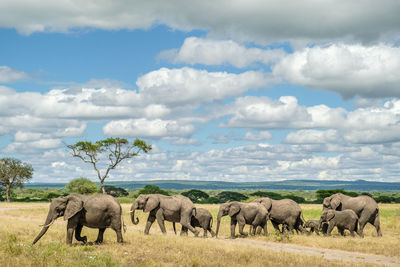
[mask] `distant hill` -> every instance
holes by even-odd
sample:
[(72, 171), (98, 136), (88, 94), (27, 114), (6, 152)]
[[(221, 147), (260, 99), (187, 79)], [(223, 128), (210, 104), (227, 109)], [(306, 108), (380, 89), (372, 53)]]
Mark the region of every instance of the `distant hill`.
[[(194, 181), (172, 180), (151, 180), (149, 181), (120, 181), (108, 182), (106, 184), (129, 189), (137, 189), (142, 188), (146, 185), (156, 185), (163, 189), (172, 189), (179, 190), (190, 189), (213, 190), (295, 190), (299, 189), (308, 190), (331, 189), (341, 189), (355, 191), (400, 191), (400, 183), (366, 181), (364, 180), (349, 181), (331, 180), (293, 180), (275, 181), (253, 182), (234, 182), (212, 181)], [(61, 188), (65, 186), (65, 183), (30, 183), (25, 185), (28, 188)]]

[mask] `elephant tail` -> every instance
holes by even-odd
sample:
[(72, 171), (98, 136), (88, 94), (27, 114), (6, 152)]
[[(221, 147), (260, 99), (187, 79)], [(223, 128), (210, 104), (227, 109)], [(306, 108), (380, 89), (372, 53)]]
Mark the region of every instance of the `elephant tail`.
[(196, 216), (197, 212), (196, 207), (193, 207), (192, 212), (192, 216)]
[(124, 233), (126, 233), (127, 228), (124, 222), (124, 220), (122, 214), (122, 207), (120, 207), (121, 221)]
[(304, 224), (306, 221), (304, 218), (303, 213), (301, 210), (300, 216), (302, 221), (301, 225), (304, 226)]

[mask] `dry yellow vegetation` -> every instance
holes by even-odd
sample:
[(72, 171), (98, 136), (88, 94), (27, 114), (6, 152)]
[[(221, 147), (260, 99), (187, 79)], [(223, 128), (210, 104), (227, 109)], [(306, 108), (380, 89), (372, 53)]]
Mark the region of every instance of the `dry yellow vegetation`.
[[(365, 238), (340, 237), (336, 231), (331, 237), (299, 235), (282, 235), (274, 232), (272, 225), (268, 225), (269, 233), (267, 237), (262, 236), (250, 237), (229, 242), (225, 239), (229, 234), (230, 217), (224, 217), (222, 221), (219, 239), (211, 238), (206, 239), (194, 237), (190, 234), (186, 237), (175, 236), (172, 231), (172, 223), (166, 223), (168, 234), (162, 235), (157, 223), (154, 223), (148, 236), (143, 235), (144, 226), (148, 215), (137, 211), (140, 221), (139, 225), (132, 225), (129, 216), (130, 204), (123, 204), (124, 220), (128, 230), (124, 235), (124, 244), (117, 244), (114, 230), (106, 230), (104, 237), (104, 243), (100, 245), (84, 245), (74, 240), (74, 246), (65, 245), (66, 231), (66, 223), (60, 218), (51, 226), (49, 230), (35, 246), (31, 246), (31, 242), (40, 230), (39, 224), (43, 223), (47, 214), (49, 203), (0, 203), (0, 252), (1, 266), (301, 266), (305, 265), (322, 266), (358, 266), (365, 266), (365, 263), (330, 260), (317, 256), (293, 254), (288, 252), (268, 250), (259, 246), (251, 246), (247, 239), (266, 243), (259, 244), (272, 244), (268, 242), (287, 243), (311, 247), (315, 247), (367, 253), (391, 256), (399, 256), (400, 238), (400, 204), (390, 204), (380, 205), (383, 237), (377, 238), (375, 229), (370, 225), (365, 228)], [(317, 219), (321, 211), (321, 205), (302, 205), (305, 219)], [(94, 241), (97, 236), (97, 229), (84, 228), (82, 234), (88, 236), (88, 241)], [(209, 210), (216, 217), (219, 205), (199, 205)], [(217, 224), (214, 220), (214, 229)]]

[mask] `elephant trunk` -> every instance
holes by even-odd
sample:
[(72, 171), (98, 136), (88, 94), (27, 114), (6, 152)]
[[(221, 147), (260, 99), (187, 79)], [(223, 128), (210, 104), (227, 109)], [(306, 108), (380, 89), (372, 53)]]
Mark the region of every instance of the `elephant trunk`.
[(217, 217), (217, 224), (216, 233), (216, 237), (218, 237), (218, 236), (220, 225), (221, 220), (222, 216), (222, 212), (220, 210)]
[(132, 206), (130, 211), (131, 215), (131, 220), (134, 225), (137, 225), (139, 222), (139, 218), (137, 217), (135, 222), (135, 211), (137, 208), (137, 203), (135, 202)]
[(51, 217), (50, 211), (43, 226), (41, 231), (38, 235), (34, 240), (32, 244), (33, 245), (39, 241), (42, 236), (46, 233), (52, 223), (54, 223), (55, 220), (52, 215)]

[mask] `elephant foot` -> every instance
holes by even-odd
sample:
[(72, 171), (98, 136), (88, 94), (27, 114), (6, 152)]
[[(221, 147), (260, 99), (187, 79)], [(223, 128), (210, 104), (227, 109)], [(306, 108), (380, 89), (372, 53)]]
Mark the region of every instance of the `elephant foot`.
[(199, 236), (199, 231), (195, 230), (194, 234), (196, 238), (197, 237)]
[(103, 240), (96, 240), (95, 243), (97, 245), (101, 245), (99, 244), (103, 243)]
[(87, 244), (87, 237), (85, 236), (83, 237), (82, 237), (80, 241), (84, 243), (82, 244)]

